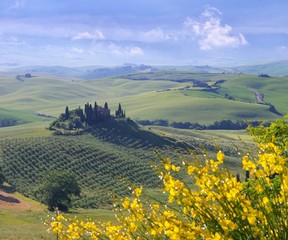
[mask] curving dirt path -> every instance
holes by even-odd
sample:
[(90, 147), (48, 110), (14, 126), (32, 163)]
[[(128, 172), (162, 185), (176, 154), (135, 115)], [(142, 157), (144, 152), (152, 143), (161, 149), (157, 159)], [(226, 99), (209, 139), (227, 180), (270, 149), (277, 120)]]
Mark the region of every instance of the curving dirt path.
[(264, 94), (260, 92), (255, 89), (251, 89), (253, 88), (250, 89), (254, 92), (256, 100), (256, 102), (259, 104), (265, 104), (264, 98)]

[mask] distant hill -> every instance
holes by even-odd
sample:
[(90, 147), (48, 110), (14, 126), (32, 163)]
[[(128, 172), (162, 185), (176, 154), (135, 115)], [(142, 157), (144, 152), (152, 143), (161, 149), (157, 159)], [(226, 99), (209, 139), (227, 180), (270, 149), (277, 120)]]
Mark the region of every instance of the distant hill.
[(46, 66), (37, 65), (33, 66), (28, 66), (15, 68), (11, 71), (15, 72), (24, 73), (29, 73), (33, 75), (38, 75), (42, 73), (46, 73), (55, 75), (74, 76), (81, 75), (83, 71), (84, 70), (72, 67), (56, 66)]
[(236, 66), (219, 67), (207, 65), (191, 65), (175, 66), (171, 65), (163, 66), (159, 65), (155, 66), (140, 64), (125, 64), (117, 66), (91, 66), (75, 67), (53, 66), (37, 66), (39, 65), (20, 67), (11, 69), (11, 71), (18, 72), (35, 74), (36, 73), (46, 73), (50, 74), (68, 76), (75, 77), (81, 79), (88, 79), (88, 80), (101, 78), (112, 77), (129, 74), (154, 71), (158, 70), (171, 71), (182, 71), (198, 73), (236, 73), (261, 74), (268, 74), (274, 76), (288, 76), (288, 60), (284, 61), (269, 62), (261, 64), (253, 65)]
[(126, 74), (134, 73), (139, 72), (144, 72), (156, 70), (156, 68), (151, 66), (145, 65), (131, 65), (127, 64), (127, 65), (112, 67), (106, 67), (90, 69), (86, 70), (86, 72), (81, 74), (82, 75), (78, 76), (84, 79), (94, 79), (103, 78), (121, 75)]
[(284, 61), (280, 61), (262, 64), (256, 65), (251, 65), (236, 67), (234, 69), (240, 72), (246, 73), (257, 74), (268, 74), (274, 76), (288, 76), (288, 60)]
[(176, 71), (184, 71), (198, 73), (229, 73), (227, 72), (233, 73), (238, 72), (238, 71), (230, 67), (218, 67), (206, 65), (195, 65), (197, 66), (191, 65), (188, 65), (184, 66), (157, 66), (157, 68), (161, 70)]
[[(240, 120), (252, 121), (257, 120), (269, 121), (278, 118), (281, 114), (286, 115), (288, 111), (288, 102), (286, 89), (288, 85), (287, 77), (276, 77), (269, 72), (263, 71), (252, 74), (240, 73), (241, 68), (231, 71), (227, 69), (215, 68), (208, 66), (197, 66), (198, 72), (189, 66), (175, 66), (175, 68), (167, 66), (162, 68), (144, 65), (128, 64), (116, 67), (106, 67), (90, 66), (76, 68), (37, 66), (18, 69), (0, 76), (0, 94), (1, 108), (9, 112), (9, 118), (19, 118), (13, 110), (22, 110), (35, 115), (48, 116), (58, 116), (66, 105), (72, 108), (77, 108), (88, 102), (98, 100), (101, 106), (107, 100), (111, 108), (115, 110), (120, 101), (127, 111), (129, 117), (134, 120), (154, 120), (163, 119), (172, 122), (188, 122), (204, 124), (210, 124), (216, 121), (227, 120), (235, 121)], [(18, 79), (18, 75), (24, 76), (30, 73), (32, 77)], [(272, 77), (262, 77), (268, 75)]]
[(33, 75), (44, 73), (56, 75), (68, 76), (87, 80), (103, 78), (132, 73), (154, 70), (157, 68), (148, 65), (124, 64), (125, 65), (117, 66), (106, 67), (100, 66), (93, 66), (75, 67), (53, 66), (36, 66), (38, 65), (32, 66), (22, 67), (13, 69), (14, 72), (20, 72), (29, 73)]

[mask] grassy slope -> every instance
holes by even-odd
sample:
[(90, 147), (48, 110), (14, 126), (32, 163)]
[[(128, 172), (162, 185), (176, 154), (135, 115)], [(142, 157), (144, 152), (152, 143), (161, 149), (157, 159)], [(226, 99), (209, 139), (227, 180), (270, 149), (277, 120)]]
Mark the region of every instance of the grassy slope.
[[(279, 111), (286, 112), (288, 107), (285, 90), (288, 83), (287, 78), (260, 78), (254, 75), (234, 74), (217, 74), (209, 73), (205, 74), (181, 72), (160, 71), (152, 73), (133, 74), (119, 78), (98, 79), (93, 81), (80, 81), (75, 78), (60, 76), (43, 75), (19, 81), (13, 75), (0, 77), (1, 92), (0, 96), (2, 111), (21, 118), (30, 118), (33, 123), (19, 126), (0, 129), (0, 136), (4, 142), (6, 138), (47, 136), (51, 134), (44, 128), (49, 125), (49, 121), (37, 122), (45, 119), (35, 117), (36, 113), (41, 112), (47, 114), (57, 115), (64, 111), (65, 105), (69, 105), (70, 109), (74, 107), (83, 106), (84, 102), (97, 100), (99, 105), (108, 100), (112, 113), (120, 101), (129, 117), (143, 119), (166, 119), (170, 121), (184, 121), (204, 123), (211, 123), (217, 120), (227, 119), (236, 120), (240, 119), (251, 120), (259, 119), (268, 120), (278, 118), (267, 110), (267, 106), (257, 104), (252, 89), (257, 89), (265, 94), (265, 101), (274, 104)], [(204, 91), (200, 88), (183, 88), (192, 84), (189, 82), (179, 83), (170, 80), (198, 80), (207, 81), (210, 85), (219, 80), (225, 80), (221, 87), (213, 92)], [(151, 80), (139, 81), (130, 78), (138, 78), (143, 76)], [(232, 95), (236, 101), (225, 99), (224, 94)]]
[[(227, 168), (234, 174), (239, 174), (240, 179), (244, 181), (245, 177), (245, 172), (242, 167), (242, 156), (252, 153), (249, 151), (255, 148), (255, 143), (252, 137), (247, 135), (246, 130), (232, 130), (228, 131), (222, 130), (188, 130), (168, 128), (167, 127), (151, 126), (150, 129), (164, 136), (173, 137), (189, 144), (190, 145), (197, 144), (201, 147), (201, 151), (197, 154), (197, 158), (205, 156), (205, 159), (216, 159), (217, 151), (221, 150), (225, 155), (225, 160), (223, 166)], [(184, 155), (185, 159), (190, 159), (195, 160), (194, 155), (196, 151), (192, 151), (192, 157), (189, 155)], [(172, 161), (177, 160), (177, 157), (172, 157)]]
[(246, 120), (253, 120), (258, 119), (271, 120), (276, 118), (275, 115), (267, 111), (267, 106), (260, 105), (255, 103), (251, 103), (227, 100), (222, 98), (211, 97), (211, 96), (205, 98), (193, 97), (193, 94), (186, 96), (182, 93), (178, 91), (169, 91), (171, 92), (154, 93), (156, 92), (148, 93), (120, 99), (125, 109), (129, 109), (129, 114), (132, 118), (147, 119), (166, 119), (172, 121), (183, 121), (205, 123), (212, 123), (215, 121), (226, 119), (230, 119), (234, 121), (241, 119)]
[(139, 128), (136, 124), (130, 121), (116, 121), (110, 120), (101, 124), (98, 128), (89, 130), (89, 133), (79, 136), (47, 136), (48, 132), (44, 131), (40, 132), (32, 137), (29, 133), (24, 131), (23, 127), (18, 126), (19, 132), (18, 136), (13, 136), (12, 128), (17, 132), (17, 127), (5, 128), (11, 131), (9, 136), (4, 131), (0, 133), (4, 133), (0, 141), (0, 145), (2, 152), (0, 162), (7, 181), (17, 187), (17, 190), (28, 196), (36, 196), (35, 191), (43, 176), (48, 171), (57, 169), (61, 171), (68, 171), (74, 173), (83, 191), (82, 199), (75, 201), (75, 205), (83, 207), (108, 206), (109, 198), (108, 193), (113, 192), (119, 195), (125, 195), (128, 191), (128, 185), (119, 179), (124, 179), (134, 184), (143, 185), (150, 187), (157, 187), (158, 178), (155, 173), (150, 167), (150, 162), (154, 162), (158, 159), (153, 153), (153, 149), (156, 148), (161, 152), (162, 150), (171, 153), (173, 152), (168, 149), (183, 146), (180, 142), (177, 142), (170, 139), (165, 139), (144, 129)]
[(233, 77), (221, 85), (220, 93), (228, 93), (232, 96), (237, 100), (251, 102), (255, 102), (255, 97), (253, 91), (250, 89), (254, 89), (264, 94), (264, 100), (265, 102), (273, 104), (278, 110), (284, 114), (288, 112), (287, 105), (288, 107), (288, 100), (286, 96), (286, 90), (288, 83), (288, 77), (280, 77), (262, 78), (257, 76), (251, 75), (238, 75), (237, 77)]
[(140, 82), (121, 79), (100, 79), (93, 81), (75, 81), (71, 77), (69, 81), (65, 78), (55, 76), (43, 77), (35, 77), (27, 79), (24, 79), (24, 82), (16, 80), (14, 76), (0, 78), (1, 94), (0, 92), (1, 107), (8, 109), (26, 110), (48, 114), (54, 114), (57, 116), (61, 113), (66, 105), (73, 107), (83, 106), (87, 101), (94, 102), (96, 99), (100, 105), (112, 98), (116, 98), (145, 92), (154, 90), (179, 86), (179, 84), (168, 81), (164, 82), (160, 82), (150, 81)]
[[(49, 221), (46, 211), (26, 211), (0, 210), (0, 228), (1, 236), (7, 239), (16, 239), (23, 240), (44, 238), (45, 239), (51, 239), (53, 235), (46, 233), (48, 227), (43, 224), (45, 220)], [(94, 156), (93, 161), (97, 161), (98, 152), (94, 145), (98, 145), (104, 151), (109, 154), (109, 150), (111, 146), (114, 148), (114, 152), (120, 153), (120, 147), (115, 145), (104, 144), (95, 139), (92, 141), (86, 142), (77, 140), (78, 144), (71, 144), (74, 137), (65, 137), (64, 142), (54, 141), (53, 146), (50, 150), (51, 150), (55, 153), (53, 158), (58, 167), (68, 165), (60, 162), (61, 159), (56, 157), (58, 155), (63, 153), (63, 149), (70, 152), (64, 156), (64, 159), (73, 159), (76, 169), (81, 170), (80, 174), (83, 170), (77, 164), (75, 160), (79, 157), (77, 152), (78, 146), (85, 147), (92, 149), (93, 154), (86, 158), (85, 151), (82, 152), (83, 157), (89, 161), (81, 163), (96, 171), (96, 177), (89, 176), (89, 171), (86, 175), (79, 175), (81, 184), (87, 183), (87, 177), (91, 179), (95, 179), (103, 177), (95, 167), (91, 168), (92, 166), (91, 156)], [(223, 146), (227, 146), (237, 142), (237, 136), (246, 137), (245, 132), (241, 131), (233, 131), (228, 133), (225, 131), (196, 131), (157, 127), (151, 127), (152, 131), (166, 137), (178, 139), (178, 141), (190, 141), (193, 139), (205, 139), (210, 142), (220, 138)], [(94, 209), (94, 210), (78, 210), (72, 210), (72, 214), (77, 214), (78, 217), (84, 219), (88, 218), (104, 220), (115, 221), (114, 214), (111, 210)], [(33, 140), (38, 148), (33, 148), (30, 144), (30, 154), (32, 154), (31, 159), (38, 158), (44, 159), (49, 149), (49, 144), (42, 145), (41, 140), (37, 138)], [(227, 162), (229, 166), (234, 172), (238, 172), (240, 169), (240, 163), (239, 158), (228, 157)], [(151, 189), (147, 189), (147, 193), (154, 198), (160, 199), (166, 201), (167, 197), (162, 194), (159, 190)], [(133, 159), (137, 165), (137, 149), (133, 148)], [(96, 196), (91, 196), (95, 199), (101, 195), (106, 195), (106, 192), (100, 192), (98, 188)], [(18, 150), (23, 149), (22, 143), (24, 142), (18, 139)], [(28, 141), (24, 138), (27, 134), (22, 132), (23, 141)], [(111, 162), (108, 157), (103, 163), (107, 161), (109, 165)], [(172, 157), (172, 161), (177, 161), (178, 157)], [(146, 157), (150, 154), (142, 152)], [(29, 167), (29, 159), (27, 158), (27, 163)], [(21, 155), (23, 160), (25, 159), (24, 155)], [(211, 155), (215, 158), (215, 153)], [(105, 180), (109, 183), (109, 178)], [(105, 147), (109, 147), (105, 151)], [(32, 172), (29, 168), (28, 172)], [(124, 149), (127, 153), (127, 148)], [(27, 164), (25, 169), (27, 170)], [(20, 175), (25, 176), (25, 174)]]
[[(27, 240), (52, 239), (56, 239), (56, 236), (50, 232), (47, 232), (50, 226), (43, 223), (50, 221), (53, 214), (46, 211), (28, 211), (0, 210), (0, 230), (1, 234), (0, 238), (7, 240)], [(71, 212), (71, 215), (77, 215), (77, 217), (84, 220), (89, 219), (96, 219), (104, 221), (109, 221), (116, 222), (114, 213), (110, 210), (101, 209), (97, 209), (83, 210), (79, 209), (79, 210)]]
[(48, 239), (52, 239), (53, 235), (46, 232), (49, 227), (45, 226), (42, 219), (46, 219), (47, 215), (44, 211), (22, 211), (16, 210), (18, 211), (8, 210), (1, 210), (0, 215), (0, 225), (1, 239), (12, 240), (25, 240)]
[(10, 127), (8, 127), (0, 128), (0, 139), (6, 140), (4, 139), (19, 138), (23, 138), (42, 137), (47, 137), (51, 135), (51, 131), (50, 131), (46, 129), (49, 125), (49, 121), (44, 121), (40, 122), (37, 122), (26, 124)]
[(156, 126), (151, 126), (149, 127), (152, 131), (156, 131), (156, 132), (165, 136), (167, 135), (172, 137), (176, 137), (180, 135), (184, 136), (186, 138), (196, 138), (200, 139), (225, 141), (228, 142), (233, 141), (237, 141), (241, 139), (246, 142), (252, 143), (253, 141), (252, 137), (248, 135), (246, 130), (228, 130), (230, 131), (224, 130), (194, 130), (178, 129), (166, 127)]
[(35, 113), (31, 111), (19, 110), (11, 110), (0, 108), (0, 120), (7, 119), (13, 119), (20, 123), (19, 124), (23, 123), (38, 122), (43, 121), (48, 119), (38, 117)]
[(264, 74), (268, 74), (274, 76), (288, 76), (288, 72), (287, 67), (288, 61), (286, 60), (283, 61), (271, 62), (272, 63), (263, 64), (248, 66), (242, 66), (235, 68), (239, 71), (251, 73), (255, 74), (259, 74), (263, 73)]
[[(67, 104), (71, 108), (83, 106), (86, 101), (92, 102), (97, 101), (101, 106), (107, 100), (113, 113), (120, 101), (129, 116), (133, 118), (150, 119), (156, 119), (163, 118), (172, 121), (213, 122), (217, 120), (230, 119), (234, 120), (241, 119), (259, 119), (268, 120), (273, 119), (277, 116), (265, 110), (269, 107), (257, 104), (252, 89), (255, 89), (265, 94), (265, 101), (274, 105), (282, 113), (286, 115), (288, 103), (285, 90), (288, 83), (287, 78), (261, 78), (252, 75), (236, 74), (208, 74), (163, 71), (152, 73), (144, 73), (125, 76), (121, 78), (113, 78), (99, 79), (92, 81), (82, 81), (69, 77), (45, 75), (31, 78), (20, 81), (13, 76), (0, 77), (0, 84), (1, 88), (0, 99), (2, 109), (9, 109), (29, 111), (30, 117), (38, 112), (58, 116)], [(216, 92), (206, 92), (198, 88), (182, 89), (187, 86), (191, 86), (191, 82), (180, 83), (171, 81), (179, 79), (208, 81), (209, 85), (218, 80), (226, 80)], [(225, 93), (231, 95), (237, 101), (229, 101), (224, 98)], [(133, 80), (124, 78), (135, 78), (143, 76), (151, 80)], [(20, 115), (15, 113), (11, 112), (12, 115)]]
[[(264, 93), (266, 101), (275, 105), (278, 110), (284, 113), (288, 112), (287, 105), (286, 91), (288, 82), (287, 78), (259, 78), (252, 75), (214, 74), (184, 74), (179, 72), (177, 76), (167, 75), (167, 71), (154, 74), (153, 80), (143, 81), (126, 80), (122, 78), (100, 79), (93, 81), (80, 81), (74, 78), (62, 76), (43, 75), (39, 73), (37, 77), (20, 81), (15, 79), (14, 75), (0, 77), (0, 86), (1, 116), (7, 115), (27, 119), (33, 123), (14, 127), (0, 128), (0, 136), (2, 143), (16, 140), (22, 143), (29, 142), (32, 137), (37, 137), (46, 138), (50, 136), (50, 132), (44, 129), (50, 124), (42, 118), (35, 117), (35, 114), (40, 112), (56, 116), (63, 111), (66, 105), (72, 106), (70, 108), (81, 106), (88, 101), (96, 101), (101, 104), (108, 100), (111, 109), (115, 109), (120, 100), (128, 115), (134, 118), (149, 119), (163, 118), (172, 121), (210, 122), (223, 119), (239, 119), (239, 114), (247, 118), (254, 116), (258, 119), (273, 119), (275, 116), (266, 111), (266, 107), (255, 103), (254, 93), (249, 88), (254, 88)], [(37, 239), (48, 236), (43, 232), (47, 228), (42, 225), (41, 218), (46, 216), (46, 212), (21, 212), (0, 210), (0, 233), (7, 239)], [(242, 132), (212, 131), (191, 131), (152, 127), (152, 130), (167, 137), (172, 137), (179, 141), (190, 141), (191, 145), (200, 140), (206, 143), (212, 144), (219, 140), (226, 150), (233, 143), (237, 143), (238, 136), (250, 143), (251, 139)], [(205, 92), (194, 89), (179, 90), (179, 88), (189, 85), (189, 83), (179, 83), (168, 80), (178, 78), (216, 81), (221, 79), (228, 80), (220, 86), (218, 93)], [(137, 152), (133, 147), (126, 155), (122, 152), (128, 150), (111, 143), (105, 145), (108, 154), (114, 148), (113, 156), (126, 156), (133, 152), (134, 161)], [(228, 166), (236, 172), (241, 168), (239, 158), (228, 157)], [(98, 216), (111, 219), (113, 213), (100, 210), (100, 212), (89, 211), (91, 217)], [(43, 150), (32, 154), (33, 158), (45, 157), (49, 151), (43, 147)], [(93, 150), (103, 149), (104, 145), (96, 140), (95, 144), (99, 147), (88, 145)], [(224, 98), (225, 92), (233, 97), (238, 101), (229, 101)], [(152, 154), (140, 149), (138, 153), (147, 156)], [(74, 140), (62, 141), (62, 146), (67, 146)], [(83, 217), (88, 212), (81, 211)], [(31, 167), (28, 162), (25, 169)], [(55, 152), (55, 145), (50, 149)], [(33, 142), (40, 144), (35, 138)], [(173, 89), (170, 91), (161, 91), (167, 89)], [(68, 156), (73, 160), (73, 154)], [(153, 194), (156, 190), (151, 190)], [(21, 232), (24, 228), (26, 232)]]

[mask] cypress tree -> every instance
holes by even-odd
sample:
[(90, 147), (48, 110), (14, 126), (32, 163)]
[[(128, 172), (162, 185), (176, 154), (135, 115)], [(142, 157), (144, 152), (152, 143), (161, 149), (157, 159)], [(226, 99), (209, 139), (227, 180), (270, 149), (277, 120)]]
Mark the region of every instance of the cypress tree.
[(91, 103), (88, 108), (88, 116), (87, 123), (90, 124), (93, 122), (93, 109)]
[(70, 116), (69, 110), (68, 106), (66, 106), (65, 113), (65, 120), (68, 120)]
[(118, 108), (119, 113), (122, 113), (122, 110), (121, 103), (119, 103)]
[(106, 109), (110, 109), (108, 107), (108, 103), (106, 102), (105, 101), (104, 108)]
[(84, 112), (86, 117), (86, 121), (87, 120), (89, 112), (88, 114), (88, 105), (89, 107), (88, 102), (86, 105), (85, 103)]
[(80, 117), (80, 121), (83, 123), (85, 121), (85, 117), (83, 111), (84, 110), (80, 108), (80, 105), (77, 111), (77, 115)]
[(122, 109), (121, 102), (120, 104), (119, 102), (118, 109), (115, 113), (115, 117), (117, 118), (121, 118), (125, 117), (125, 115)]
[(95, 124), (98, 120), (99, 119), (98, 108), (97, 102), (95, 101), (94, 105), (93, 116), (94, 120), (93, 118), (94, 122)]

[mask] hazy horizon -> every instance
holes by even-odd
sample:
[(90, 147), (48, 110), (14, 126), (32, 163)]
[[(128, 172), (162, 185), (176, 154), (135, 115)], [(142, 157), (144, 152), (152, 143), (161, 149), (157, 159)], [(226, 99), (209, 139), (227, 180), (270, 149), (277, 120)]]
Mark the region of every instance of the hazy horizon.
[(114, 0), (96, 1), (64, 0), (60, 1), (52, 0), (47, 1), (27, 0), (1, 0), (0, 5), (0, 41), (1, 51), (0, 70), (15, 67), (34, 65), (63, 66), (114, 66), (126, 63), (153, 65), (195, 65), (228, 66), (251, 65), (286, 60), (288, 55), (288, 16), (285, 12), (288, 8), (288, 2), (284, 0), (274, 1), (263, 0), (260, 2), (255, 0), (247, 1), (236, 0), (232, 2), (221, 0), (210, 1), (204, 0), (181, 0), (177, 1), (151, 0), (139, 2), (128, 0), (121, 2)]

